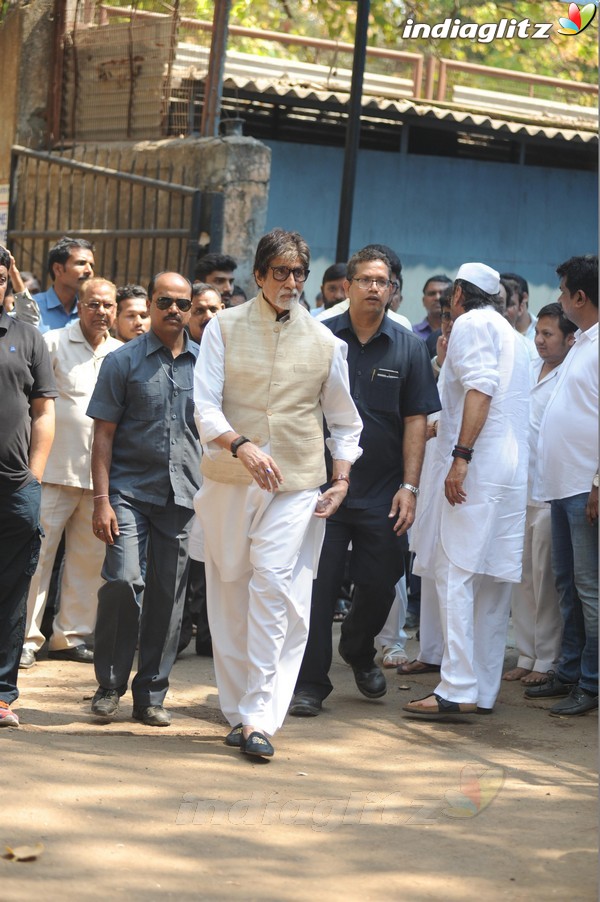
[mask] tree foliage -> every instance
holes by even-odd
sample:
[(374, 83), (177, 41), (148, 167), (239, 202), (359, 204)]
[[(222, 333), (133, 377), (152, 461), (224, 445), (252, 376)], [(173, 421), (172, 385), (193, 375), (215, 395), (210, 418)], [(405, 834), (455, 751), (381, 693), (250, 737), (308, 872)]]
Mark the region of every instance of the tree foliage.
[[(566, 16), (568, 7), (566, 0), (546, 0), (542, 3), (523, 0), (486, 0), (478, 2), (462, 2), (451, 0), (371, 0), (369, 45), (422, 53), (427, 55), (585, 82), (596, 82), (598, 61), (598, 16), (584, 33), (570, 37), (562, 36), (553, 27), (550, 40), (501, 39), (485, 44), (472, 40), (402, 39), (403, 26), (408, 18), (433, 25), (448, 18), (477, 23), (498, 22), (501, 18), (557, 23), (559, 16)], [(230, 24), (353, 43), (357, 8), (356, 0), (232, 0)], [(256, 53), (282, 55), (282, 47), (248, 39), (236, 45), (241, 49)], [(215, 4), (209, 0), (181, 0), (189, 10), (194, 5), (194, 15), (211, 20)], [(311, 61), (319, 61), (304, 48), (289, 46), (284, 54)], [(385, 65), (380, 62), (378, 68), (385, 72)]]

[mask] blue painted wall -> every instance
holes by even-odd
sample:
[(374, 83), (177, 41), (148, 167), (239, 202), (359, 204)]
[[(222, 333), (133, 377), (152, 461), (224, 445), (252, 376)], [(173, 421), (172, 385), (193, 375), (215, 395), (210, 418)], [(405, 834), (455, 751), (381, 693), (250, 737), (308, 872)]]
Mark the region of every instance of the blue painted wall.
[[(398, 252), (403, 264), (404, 283), (402, 312), (414, 322), (423, 318), (422, 287), (428, 275), (444, 271), (452, 278), (460, 264), (470, 260), (482, 261), (501, 271), (517, 271), (529, 280), (532, 311), (557, 298), (556, 266), (572, 255), (598, 251), (598, 181), (596, 173), (361, 150), (359, 156), (351, 244), (351, 252), (373, 241), (388, 244)], [(280, 142), (266, 142), (273, 152), (267, 226), (299, 230), (311, 246), (311, 275), (306, 285), (306, 296), (313, 305), (324, 269), (334, 261), (343, 157), (342, 149)]]

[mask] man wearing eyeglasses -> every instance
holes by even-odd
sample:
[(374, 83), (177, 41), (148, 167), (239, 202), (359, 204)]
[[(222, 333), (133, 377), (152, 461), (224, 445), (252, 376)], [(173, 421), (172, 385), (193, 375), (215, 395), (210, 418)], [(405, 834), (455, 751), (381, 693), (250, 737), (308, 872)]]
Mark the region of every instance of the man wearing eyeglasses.
[[(151, 280), (148, 291), (151, 330), (128, 343), (106, 359), (86, 413), (95, 420), (92, 459), (94, 502), (92, 525), (97, 540), (106, 544), (102, 576), (104, 583), (98, 593), (98, 612), (95, 636), (94, 663), (99, 688), (92, 701), (92, 713), (105, 719), (118, 713), (119, 699), (126, 692), (139, 633), (138, 671), (132, 683), (133, 717), (150, 726), (169, 726), (172, 717), (163, 707), (170, 671), (176, 657), (189, 565), (187, 546), (193, 511), (193, 496), (198, 487), (199, 455), (198, 435), (193, 418), (193, 370), (199, 347), (185, 333), (191, 306), (191, 283), (178, 273), (161, 272)], [(143, 591), (141, 616), (138, 601)]]
[(63, 532), (67, 534), (62, 574), (60, 611), (55, 615), (48, 657), (90, 664), (93, 660), (92, 642), (103, 553), (89, 527), (93, 508), (91, 468), (92, 423), (85, 413), (102, 365), (108, 354), (123, 346), (108, 333), (116, 318), (116, 287), (102, 278), (91, 278), (83, 283), (77, 305), (78, 319), (68, 328), (57, 328), (44, 334), (58, 391), (55, 407), (56, 423), (55, 439), (45, 468), (41, 498), (41, 523), (44, 533), (39, 563), (29, 589), (25, 641), (20, 663), (21, 669), (35, 665), (35, 657), (45, 642), (41, 625), (48, 596), (54, 560)]
[[(253, 301), (218, 313), (204, 331), (195, 377), (195, 401), (203, 449), (203, 484), (194, 506), (204, 529), (208, 608), (220, 705), (232, 728), (224, 742), (251, 756), (271, 757), (275, 752), (269, 738), (280, 727), (287, 712), (307, 638), (313, 575), (323, 538), (325, 520), (334, 513), (347, 493), (351, 465), (359, 456), (360, 418), (349, 394), (345, 346), (298, 303), (309, 269), (310, 250), (300, 234), (276, 229), (261, 238), (255, 255), (254, 274), (259, 290)], [(319, 489), (326, 480), (322, 416), (328, 423), (332, 459), (329, 487), (320, 494)]]
[(387, 691), (385, 675), (375, 663), (375, 637), (382, 631), (394, 600), (396, 584), (403, 573), (407, 531), (414, 519), (425, 446), (427, 415), (441, 408), (426, 346), (409, 330), (393, 322), (386, 314), (392, 288), (390, 260), (379, 250), (369, 246), (353, 256), (348, 263), (346, 289), (350, 302), (348, 311), (325, 322), (330, 331), (347, 345), (351, 393), (363, 422), (360, 443), (363, 453), (353, 468), (351, 483), (341, 506), (327, 522), (325, 539), (313, 592), (309, 638), (290, 711), (295, 716), (318, 716), (324, 699), (334, 690), (329, 675), (332, 657), (332, 624), (335, 602), (343, 577), (346, 552), (352, 542), (350, 577), (355, 586), (351, 610), (342, 623), (339, 650), (343, 659), (352, 667), (358, 690), (369, 699), (381, 698)]

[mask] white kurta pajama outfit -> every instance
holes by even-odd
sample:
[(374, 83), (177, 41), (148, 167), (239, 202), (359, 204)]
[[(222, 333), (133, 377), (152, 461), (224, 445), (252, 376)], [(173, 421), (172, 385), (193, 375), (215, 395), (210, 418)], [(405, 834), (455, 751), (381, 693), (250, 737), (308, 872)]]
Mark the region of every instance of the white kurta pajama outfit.
[(55, 405), (56, 424), (55, 437), (47, 462), (42, 483), (41, 524), (45, 534), (42, 544), (38, 566), (31, 582), (27, 605), (27, 622), (24, 649), (38, 653), (45, 641), (41, 626), (49, 590), (55, 556), (64, 530), (66, 537), (65, 556), (60, 591), (60, 608), (54, 620), (49, 646), (51, 650), (62, 650), (91, 642), (96, 620), (97, 592), (102, 581), (100, 576), (105, 548), (92, 532), (93, 494), (91, 474), (91, 454), (93, 422), (85, 413), (104, 360), (108, 354), (123, 347), (122, 342), (108, 335), (95, 349), (85, 339), (78, 320), (68, 327), (47, 331), (44, 336), (51, 358), (58, 394)]
[(538, 381), (544, 361), (540, 358), (530, 364), (531, 387), (530, 400), (530, 448), (527, 510), (522, 580), (513, 587), (512, 604), (512, 614), (516, 643), (519, 654), (516, 666), (538, 672), (545, 673), (554, 668), (559, 655), (562, 630), (562, 621), (552, 567), (551, 512), (549, 503), (532, 500), (532, 490), (540, 462), (537, 452), (540, 426), (546, 405), (555, 387), (562, 368), (562, 364), (549, 372), (542, 380)]
[[(500, 686), (511, 597), (511, 584), (520, 581), (527, 492), (529, 361), (520, 339), (504, 318), (489, 306), (464, 313), (454, 322), (444, 366), (445, 376), (442, 410), (439, 421), (432, 478), (435, 489), (431, 497), (429, 542), (419, 543), (420, 569), (429, 571), (436, 581), (445, 646), (440, 682), (434, 691), (446, 700), (493, 708)], [(463, 487), (467, 496), (466, 501), (453, 507), (445, 500), (444, 481), (452, 462), (451, 451), (458, 440), (466, 394), (474, 388), (492, 398), (487, 420), (475, 442), (475, 448)]]
[[(354, 462), (361, 453), (358, 442), (362, 425), (349, 392), (345, 344), (298, 306), (293, 307), (288, 321), (277, 322), (275, 313), (260, 294), (252, 302), (220, 313), (205, 329), (195, 375), (196, 414), (203, 450), (203, 484), (195, 499), (195, 509), (204, 531), (208, 613), (213, 640), (214, 662), (221, 709), (231, 725), (250, 725), (271, 735), (281, 726), (292, 696), (308, 635), (312, 584), (323, 540), (325, 521), (314, 516), (320, 485), (326, 481), (322, 419), (324, 414), (331, 435), (326, 441), (334, 458)], [(228, 430), (243, 434), (272, 456), (282, 471), (284, 482), (274, 494), (260, 489), (240, 462), (213, 441)]]

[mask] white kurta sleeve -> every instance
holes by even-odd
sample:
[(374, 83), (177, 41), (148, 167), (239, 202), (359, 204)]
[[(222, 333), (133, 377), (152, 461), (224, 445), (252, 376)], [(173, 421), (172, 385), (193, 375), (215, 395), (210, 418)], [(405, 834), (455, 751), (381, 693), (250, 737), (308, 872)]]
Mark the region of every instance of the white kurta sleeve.
[(214, 440), (222, 434), (233, 430), (223, 413), (222, 407), (224, 376), (225, 350), (218, 319), (214, 317), (205, 327), (194, 372), (194, 399), (195, 409), (194, 416), (201, 442), (209, 456), (222, 450)]
[(355, 462), (362, 454), (359, 441), (363, 425), (350, 393), (348, 369), (346, 361), (347, 355), (347, 344), (336, 338), (331, 368), (321, 394), (321, 406), (331, 435), (325, 441), (334, 459)]
[(474, 389), (492, 397), (496, 394), (500, 381), (499, 365), (500, 353), (498, 332), (491, 327), (487, 320), (470, 317), (468, 313), (457, 319), (454, 324), (450, 339), (453, 368), (461, 383), (465, 392)]

